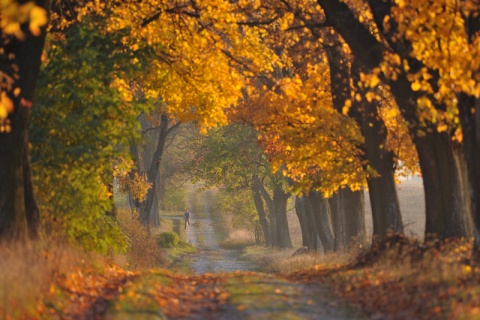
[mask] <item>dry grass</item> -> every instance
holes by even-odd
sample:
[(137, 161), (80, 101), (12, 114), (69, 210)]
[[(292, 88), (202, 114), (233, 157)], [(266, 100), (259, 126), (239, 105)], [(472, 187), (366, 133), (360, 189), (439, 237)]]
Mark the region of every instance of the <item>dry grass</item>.
[(232, 229), (227, 233), (226, 237), (220, 244), (223, 248), (232, 249), (241, 249), (250, 246), (255, 245), (255, 239), (254, 235), (250, 231), (243, 229)]
[(41, 299), (44, 293), (48, 291), (58, 276), (66, 274), (70, 270), (84, 265), (96, 261), (96, 257), (88, 255), (76, 248), (63, 244), (49, 240), (44, 239), (33, 242), (18, 243), (20, 242), (5, 242), (0, 244), (0, 319), (23, 319), (36, 314)]
[(132, 218), (129, 210), (119, 209), (118, 215), (118, 219), (123, 231), (127, 236), (129, 240), (129, 247), (126, 255), (115, 256), (115, 263), (126, 269), (135, 270), (141, 270), (153, 268), (160, 265), (163, 261), (162, 250), (158, 245), (153, 234), (149, 234), (145, 227), (136, 218)]
[(250, 247), (246, 249), (246, 256), (257, 264), (257, 265), (262, 267), (262, 271), (285, 274), (314, 267), (319, 264), (327, 266), (345, 263), (352, 260), (352, 254), (348, 253), (340, 254), (341, 253), (331, 254), (309, 253), (308, 254), (294, 255), (295, 249), (277, 249), (261, 247)]

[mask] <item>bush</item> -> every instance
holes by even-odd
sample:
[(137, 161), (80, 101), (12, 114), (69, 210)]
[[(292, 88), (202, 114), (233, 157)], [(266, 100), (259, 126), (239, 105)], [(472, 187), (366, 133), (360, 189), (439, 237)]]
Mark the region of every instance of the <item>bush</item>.
[(179, 237), (177, 233), (173, 232), (163, 232), (159, 234), (158, 239), (158, 243), (160, 247), (165, 248), (171, 248), (178, 247), (179, 241)]
[(123, 231), (129, 239), (129, 244), (126, 256), (126, 261), (130, 270), (143, 270), (157, 267), (163, 262), (162, 249), (158, 246), (155, 238), (149, 234), (147, 230), (138, 220), (136, 214), (132, 217), (130, 211), (121, 207), (118, 211), (118, 219)]

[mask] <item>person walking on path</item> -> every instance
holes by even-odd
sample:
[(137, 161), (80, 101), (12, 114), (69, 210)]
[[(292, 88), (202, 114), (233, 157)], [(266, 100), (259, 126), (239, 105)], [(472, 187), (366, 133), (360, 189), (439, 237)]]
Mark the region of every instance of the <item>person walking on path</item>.
[(187, 222), (189, 226), (190, 224), (190, 217), (191, 215), (189, 211), (187, 210), (184, 214), (185, 226), (185, 230), (187, 226)]

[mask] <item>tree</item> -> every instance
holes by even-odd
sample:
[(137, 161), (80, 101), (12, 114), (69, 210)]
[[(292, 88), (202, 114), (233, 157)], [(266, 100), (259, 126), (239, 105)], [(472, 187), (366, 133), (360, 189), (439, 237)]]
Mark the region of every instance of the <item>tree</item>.
[(2, 21), (0, 35), (2, 57), (0, 77), (1, 81), (0, 92), (0, 215), (0, 238), (23, 238), (27, 235), (36, 236), (40, 219), (33, 188), (29, 155), (29, 144), (28, 129), (31, 113), (31, 108), (45, 40), (46, 8), (48, 1), (37, 0), (32, 6), (28, 4), (18, 4), (14, 1), (6, 1), (1, 8)]
[[(449, 104), (435, 99), (434, 94), (438, 79), (436, 70), (428, 67), (422, 59), (416, 56), (412, 44), (397, 27), (396, 18), (402, 19), (403, 8), (390, 1), (379, 3), (369, 2), (376, 25), (388, 43), (389, 47), (375, 37), (366, 26), (359, 21), (347, 4), (339, 1), (327, 1), (319, 0), (318, 2), (324, 11), (328, 22), (340, 33), (351, 49), (355, 57), (359, 59), (367, 70), (376, 72), (390, 88), (403, 116), (409, 124), (409, 128), (418, 152), (425, 189), (427, 221), (426, 233), (435, 233), (441, 238), (456, 236), (468, 236), (470, 232), (469, 222), (470, 216), (469, 197), (465, 188), (465, 171), (463, 155), (459, 146), (446, 131), (445, 122), (440, 120), (436, 126), (436, 115), (443, 114), (441, 120), (448, 120)], [(432, 89), (430, 93), (419, 90), (424, 83), (430, 85)], [(425, 8), (424, 14), (431, 12), (430, 8)]]
[(256, 208), (266, 244), (282, 248), (291, 247), (286, 210), (289, 193), (285, 191), (284, 180), (280, 174), (272, 175), (270, 167), (263, 152), (257, 142), (257, 133), (247, 125), (237, 124), (232, 124), (224, 128), (210, 132), (197, 151), (196, 157), (197, 161), (197, 176), (209, 185), (221, 184), (231, 191), (242, 189), (248, 189), (252, 191), (252, 201)]
[(142, 69), (145, 56), (141, 50), (132, 51), (120, 44), (127, 31), (105, 34), (105, 21), (102, 17), (90, 15), (83, 17), (82, 21), (58, 34), (54, 33), (48, 36), (45, 57), (45, 63), (39, 75), (38, 89), (30, 130), (32, 134), (32, 165), (40, 208), (43, 213), (42, 221), (46, 231), (65, 236), (71, 242), (81, 245), (85, 248), (105, 252), (112, 249), (125, 249), (126, 241), (111, 213), (113, 205), (113, 179), (118, 173), (128, 171), (130, 166), (128, 144), (131, 139), (137, 138), (138, 124), (135, 117), (144, 107), (133, 102), (131, 96), (126, 93), (124, 85), (132, 75)]
[[(240, 30), (236, 21), (247, 18), (235, 12), (236, 6), (228, 1), (218, 0), (209, 4), (192, 2), (184, 4), (178, 4), (167, 1), (150, 0), (140, 4), (136, 1), (127, 1), (112, 7), (113, 14), (109, 17), (111, 31), (130, 27), (133, 33), (125, 41), (131, 47), (141, 47), (146, 41), (156, 57), (150, 62), (150, 72), (137, 76), (135, 90), (141, 91), (139, 96), (153, 104), (154, 111), (161, 116), (159, 133), (154, 153), (147, 160), (153, 159), (143, 169), (139, 162), (139, 170), (146, 172), (148, 180), (152, 187), (142, 205), (140, 217), (145, 224), (149, 220), (154, 204), (154, 195), (157, 191), (157, 176), (169, 128), (169, 123), (194, 122), (203, 133), (207, 129), (227, 122), (226, 112), (241, 98), (244, 79), (254, 71), (271, 70), (276, 60), (272, 52), (259, 41), (261, 34), (254, 29)], [(153, 118), (148, 113), (146, 118)]]

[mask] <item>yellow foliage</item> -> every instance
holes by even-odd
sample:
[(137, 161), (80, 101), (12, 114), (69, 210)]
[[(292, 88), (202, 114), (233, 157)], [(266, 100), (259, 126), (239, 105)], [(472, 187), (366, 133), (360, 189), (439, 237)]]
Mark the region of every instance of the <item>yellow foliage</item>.
[(156, 59), (149, 63), (150, 71), (135, 78), (147, 99), (160, 99), (170, 115), (178, 120), (195, 122), (202, 131), (214, 126), (228, 123), (226, 112), (243, 97), (242, 90), (247, 77), (255, 73), (273, 70), (273, 66), (278, 60), (273, 52), (262, 41), (262, 32), (257, 28), (238, 28), (237, 21), (244, 21), (249, 18), (237, 10), (237, 6), (229, 1), (219, 0), (210, 0), (194, 3), (176, 8), (168, 1), (149, 0), (140, 2), (131, 0), (123, 2), (112, 9), (107, 31), (112, 32), (126, 28), (131, 28), (131, 36), (124, 38), (125, 44), (136, 50), (148, 44), (155, 52)]
[[(419, 113), (422, 122), (443, 123), (436, 128), (440, 131), (455, 130), (459, 124), (456, 94), (462, 92), (475, 97), (480, 97), (479, 83), (480, 77), (480, 39), (478, 35), (469, 41), (464, 17), (468, 17), (470, 13), (478, 11), (478, 1), (466, 0), (460, 2), (453, 0), (432, 1), (396, 0), (397, 6), (393, 7), (393, 16), (398, 24), (399, 36), (404, 36), (412, 45), (412, 56), (419, 60), (427, 67), (415, 73), (408, 74), (412, 90), (435, 96), (435, 101), (429, 101), (425, 98), (419, 98)], [(432, 110), (435, 103), (441, 103), (447, 106), (446, 110)], [(438, 78), (433, 79), (433, 76), (427, 68), (438, 73)], [(437, 90), (432, 89), (432, 79), (436, 82)], [(409, 66), (404, 64), (404, 70), (410, 72)]]
[(33, 1), (20, 4), (14, 0), (0, 0), (0, 28), (4, 34), (15, 36), (20, 39), (24, 39), (24, 35), (21, 29), (21, 25), (29, 21), (29, 27), (32, 34), (38, 36), (40, 33), (40, 27), (44, 26), (47, 22), (47, 17), (45, 9), (35, 5)]

